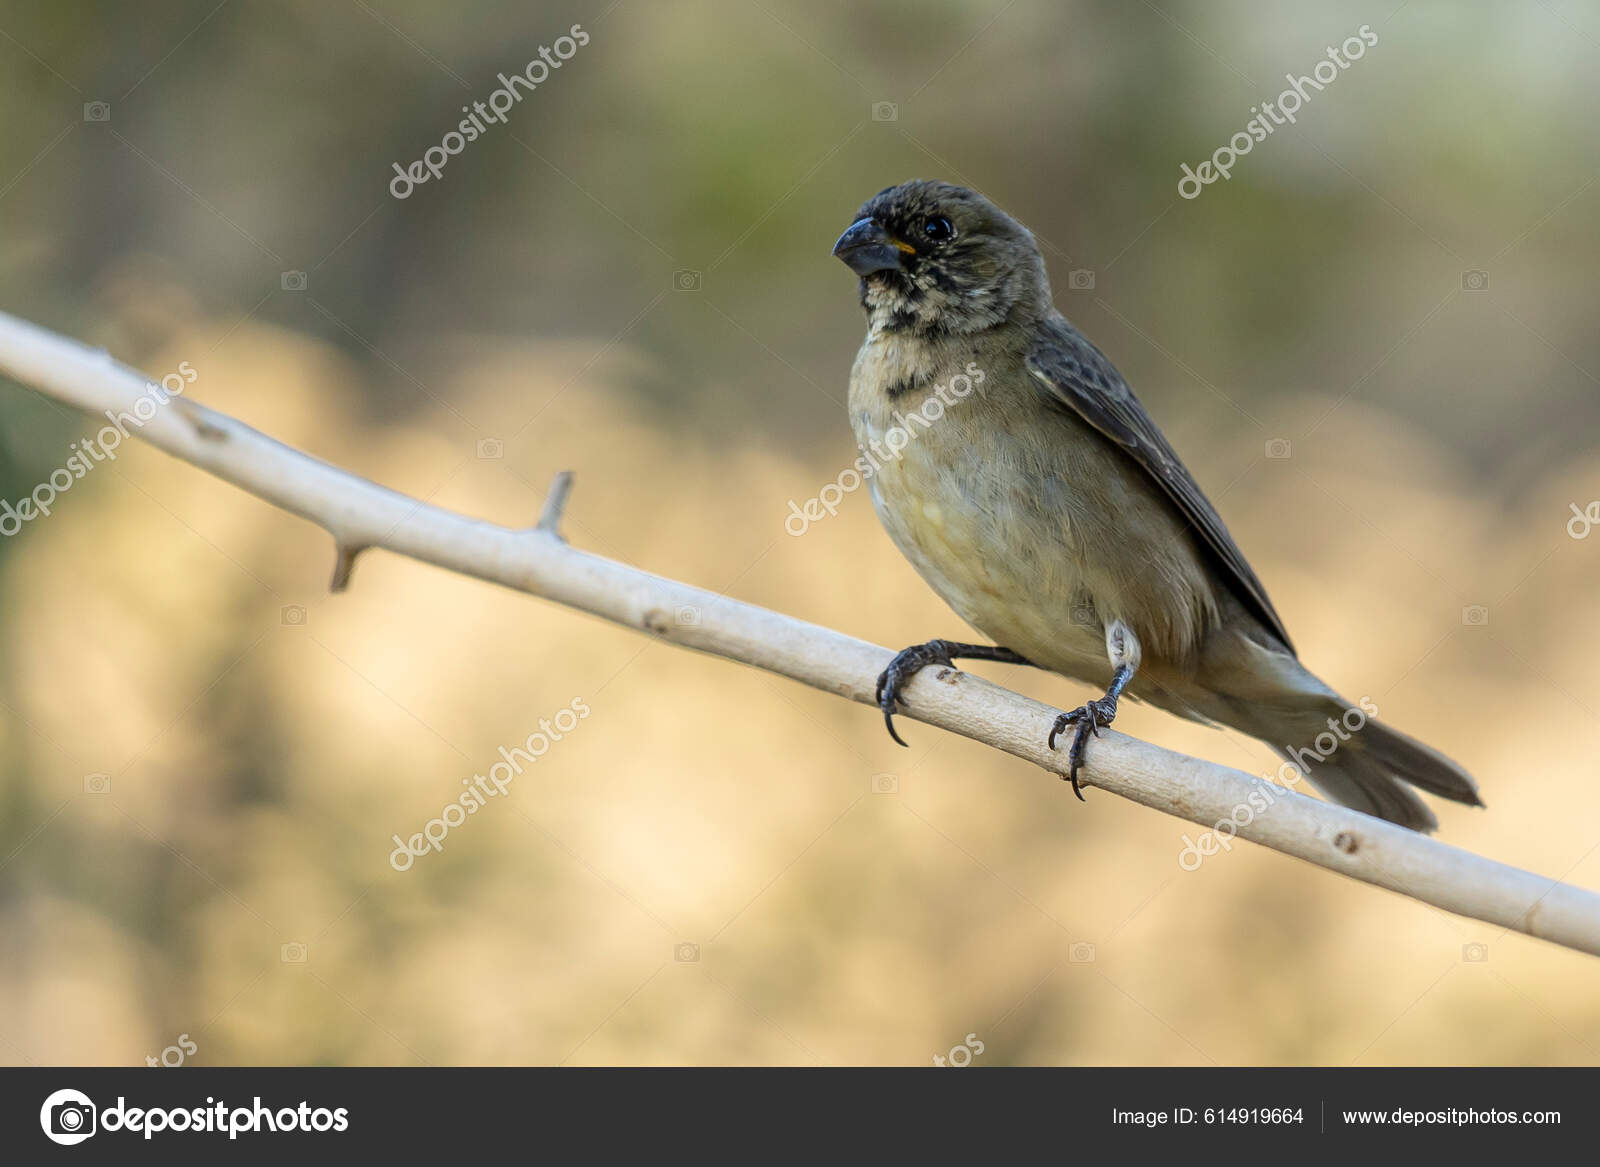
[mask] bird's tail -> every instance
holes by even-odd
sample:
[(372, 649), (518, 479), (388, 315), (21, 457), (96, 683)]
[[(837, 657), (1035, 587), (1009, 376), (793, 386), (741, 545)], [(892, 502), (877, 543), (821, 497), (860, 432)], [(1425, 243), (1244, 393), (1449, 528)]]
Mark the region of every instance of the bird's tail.
[(1234, 636), (1215, 639), (1201, 676), (1227, 678), (1228, 685), (1181, 691), (1174, 686), (1155, 700), (1180, 714), (1230, 725), (1265, 742), (1289, 761), (1325, 796), (1342, 804), (1421, 832), (1436, 829), (1437, 820), (1416, 789), (1469, 805), (1483, 805), (1474, 780), (1462, 767), (1428, 746), (1382, 722), (1376, 704), (1366, 697), (1351, 705), (1285, 650), (1252, 637)]
[(1298, 768), (1320, 792), (1339, 803), (1415, 830), (1430, 832), (1438, 826), (1435, 816), (1413, 787), (1468, 805), (1483, 805), (1474, 780), (1462, 767), (1427, 745), (1375, 719), (1377, 708), (1368, 700), (1352, 706), (1324, 688), (1321, 693), (1299, 693), (1294, 703), (1257, 704), (1249, 710), (1247, 730), (1267, 743)]

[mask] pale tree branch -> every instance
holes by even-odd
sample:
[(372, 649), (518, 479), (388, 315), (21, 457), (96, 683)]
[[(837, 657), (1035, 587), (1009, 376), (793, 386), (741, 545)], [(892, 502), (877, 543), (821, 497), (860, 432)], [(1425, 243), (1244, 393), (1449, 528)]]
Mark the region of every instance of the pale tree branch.
[[(456, 514), (394, 492), (289, 447), (180, 395), (129, 432), (331, 532), (337, 552), (333, 588), (346, 586), (357, 554), (377, 547), (576, 608), (674, 643), (753, 666), (868, 705), (874, 704), (874, 681), (893, 655), (884, 648), (573, 548), (557, 532), (572, 475), (558, 475), (535, 527), (518, 531)], [(1282, 789), (1250, 775), (1106, 731), (1089, 752), (1084, 782), (1207, 828), (1235, 818), (1235, 810), (1271, 802), (1236, 828), (1238, 837), (1459, 914), (1600, 956), (1600, 895), (1490, 860), (1369, 816)], [(1057, 710), (954, 669), (929, 668), (907, 687), (907, 716), (992, 746), (1058, 774), (1065, 756), (1045, 746)], [(0, 313), (0, 369), (27, 386), (96, 417), (132, 410), (151, 384), (104, 353)]]

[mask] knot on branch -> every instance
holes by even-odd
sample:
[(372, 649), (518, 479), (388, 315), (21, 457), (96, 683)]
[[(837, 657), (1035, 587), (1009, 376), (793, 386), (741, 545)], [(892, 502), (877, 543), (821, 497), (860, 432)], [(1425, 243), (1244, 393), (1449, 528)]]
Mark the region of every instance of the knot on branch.
[(214, 420), (212, 412), (204, 407), (186, 399), (178, 399), (177, 404), (178, 411), (192, 427), (198, 437), (206, 441), (219, 442), (225, 439), (228, 435), (227, 429)]

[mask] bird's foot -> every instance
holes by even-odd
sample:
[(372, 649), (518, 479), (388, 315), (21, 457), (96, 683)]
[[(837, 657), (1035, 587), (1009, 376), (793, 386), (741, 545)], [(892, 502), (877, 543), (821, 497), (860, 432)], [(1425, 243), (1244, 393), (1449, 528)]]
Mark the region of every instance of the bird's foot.
[(898, 734), (892, 720), (897, 704), (905, 704), (900, 692), (921, 669), (932, 664), (954, 667), (950, 642), (936, 639), (925, 643), (909, 647), (899, 652), (877, 679), (876, 700), (884, 715), (886, 727), (892, 739), (903, 747), (907, 745)]
[(1100, 727), (1109, 727), (1115, 719), (1118, 702), (1117, 695), (1109, 694), (1103, 698), (1092, 700), (1080, 707), (1057, 717), (1048, 736), (1048, 747), (1055, 750), (1057, 739), (1069, 726), (1076, 726), (1069, 750), (1069, 768), (1067, 776), (1077, 797), (1084, 800), (1078, 776), (1082, 765), (1088, 737), (1098, 736)]

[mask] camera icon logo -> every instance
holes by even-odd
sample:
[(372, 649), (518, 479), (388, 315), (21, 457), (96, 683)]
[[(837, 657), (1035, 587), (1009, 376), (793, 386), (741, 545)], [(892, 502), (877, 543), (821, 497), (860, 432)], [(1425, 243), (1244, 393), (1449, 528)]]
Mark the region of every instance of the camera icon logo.
[(1072, 944), (1069, 950), (1069, 963), (1093, 963), (1096, 958), (1096, 945), (1089, 942), (1078, 942)]
[(88, 122), (108, 122), (111, 118), (111, 107), (109, 103), (101, 101), (94, 101), (83, 104), (83, 121)]
[(305, 963), (308, 956), (307, 946), (302, 942), (289, 942), (280, 945), (280, 961), (284, 963)]
[(690, 942), (680, 942), (674, 946), (674, 960), (679, 963), (693, 963), (700, 961), (700, 944)]
[(696, 270), (688, 269), (681, 269), (673, 273), (672, 286), (675, 291), (692, 292), (700, 291), (702, 286), (702, 273)]
[(76, 1145), (95, 1134), (97, 1127), (97, 1111), (94, 1103), (82, 1091), (63, 1089), (51, 1093), (43, 1103), (40, 1113), (41, 1128), (51, 1141), (61, 1145)]
[(504, 452), (504, 445), (502, 440), (497, 438), (482, 438), (476, 442), (476, 457), (480, 460), (497, 460), (503, 458)]
[(102, 773), (92, 773), (84, 776), (84, 792), (91, 794), (108, 794), (111, 789), (111, 779), (109, 775)]
[(1084, 627), (1097, 627), (1100, 623), (1095, 610), (1091, 604), (1083, 603), (1072, 606), (1071, 615), (1071, 621), (1075, 626)]
[(1487, 962), (1489, 958), (1489, 950), (1487, 944), (1478, 942), (1464, 944), (1462, 948), (1462, 960), (1466, 962), (1477, 963)]
[(701, 611), (698, 607), (691, 605), (680, 605), (674, 611), (674, 623), (680, 626), (699, 626), (702, 621)]
[(897, 103), (882, 101), (871, 104), (871, 120), (878, 122), (897, 122), (899, 117), (899, 107)]
[(297, 270), (281, 272), (281, 287), (284, 292), (303, 292), (307, 290), (308, 277), (306, 272)]
[(1487, 626), (1489, 622), (1489, 612), (1486, 606), (1480, 605), (1469, 605), (1462, 608), (1461, 620), (1463, 625), (1471, 627)]
[(892, 794), (897, 793), (899, 788), (898, 777), (891, 773), (880, 773), (872, 776), (870, 784), (870, 789), (873, 794)]
[(292, 627), (301, 627), (307, 624), (307, 611), (302, 605), (285, 605), (280, 610), (280, 618), (282, 625)]
[(1266, 441), (1264, 449), (1266, 458), (1270, 460), (1285, 460), (1291, 458), (1292, 445), (1289, 439), (1283, 438), (1275, 438)]
[(1465, 291), (1478, 291), (1487, 290), (1489, 286), (1489, 272), (1482, 270), (1475, 269), (1462, 272), (1462, 286)]
[(1094, 270), (1088, 269), (1076, 269), (1068, 272), (1068, 289), (1074, 291), (1094, 290), (1096, 286), (1096, 274)]

